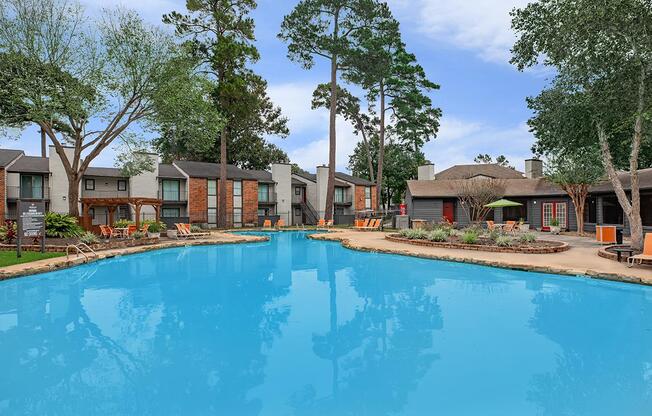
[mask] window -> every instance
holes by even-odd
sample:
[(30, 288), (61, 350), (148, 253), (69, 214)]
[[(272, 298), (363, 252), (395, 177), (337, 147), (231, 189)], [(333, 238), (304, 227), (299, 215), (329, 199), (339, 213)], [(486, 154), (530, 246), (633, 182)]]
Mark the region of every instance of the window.
[(21, 181), (20, 192), (21, 198), (26, 199), (43, 199), (43, 177), (40, 175), (21, 175), (20, 180)]
[(90, 218), (94, 220), (95, 218), (95, 208), (89, 208), (89, 214)]
[(297, 217), (301, 216), (301, 209), (299, 208), (295, 208), (295, 216)]
[(268, 216), (269, 214), (269, 208), (260, 208), (262, 209), (258, 209), (258, 216)]
[(118, 180), (117, 183), (118, 191), (126, 191), (127, 189), (127, 181), (125, 180)]
[(370, 209), (372, 208), (371, 197), (371, 187), (365, 187), (365, 209)]
[(517, 202), (522, 204), (521, 206), (509, 207), (505, 207), (502, 209), (503, 215), (503, 221), (519, 221), (522, 219), (527, 222), (528, 218), (527, 217), (527, 201), (525, 200), (514, 199), (511, 201)]
[(238, 181), (233, 181), (233, 196), (242, 196), (242, 181)]
[(217, 209), (215, 208), (208, 208), (207, 211), (207, 223), (212, 224), (217, 224)]
[(91, 191), (95, 190), (95, 180), (93, 179), (85, 179), (85, 190)]
[(180, 184), (178, 180), (162, 180), (162, 199), (168, 201), (180, 201)]
[(162, 208), (161, 215), (162, 213), (162, 217), (167, 218), (179, 218), (180, 216), (180, 208)]
[(596, 197), (588, 196), (585, 202), (584, 213), (584, 219), (585, 223), (593, 223), (591, 224), (597, 223), (597, 202)]
[(614, 196), (607, 197), (602, 197), (602, 222), (605, 224), (623, 224), (623, 211), (616, 197)]
[(212, 180), (208, 180), (208, 195), (211, 196), (216, 196), (217, 194), (217, 180), (211, 179)]
[(640, 210), (641, 214), (642, 222), (644, 226), (652, 226), (652, 194), (644, 194), (640, 196), (641, 201), (641, 205)]
[(301, 188), (299, 187), (295, 187), (295, 195), (300, 196), (301, 194)]
[(125, 206), (120, 206), (118, 210), (118, 218), (121, 219), (130, 219), (130, 214), (129, 207)]
[(344, 201), (344, 197), (345, 189), (341, 187), (335, 187), (335, 191), (334, 200), (335, 203), (343, 203)]
[(233, 220), (234, 226), (238, 227), (242, 225), (242, 208), (234, 208), (233, 211)]
[(259, 184), (258, 191), (258, 201), (261, 202), (268, 202), (269, 200), (269, 186), (266, 184)]

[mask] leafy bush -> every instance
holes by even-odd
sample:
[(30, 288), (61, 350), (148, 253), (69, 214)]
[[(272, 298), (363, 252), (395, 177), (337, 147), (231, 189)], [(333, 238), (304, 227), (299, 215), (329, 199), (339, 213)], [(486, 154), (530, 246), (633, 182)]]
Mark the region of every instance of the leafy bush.
[(201, 232), (203, 231), (202, 228), (196, 225), (191, 225), (190, 230), (193, 233)]
[(0, 241), (10, 244), (16, 239), (17, 235), (17, 225), (15, 221), (10, 220), (6, 220), (4, 225), (0, 227)]
[(96, 235), (91, 232), (87, 231), (82, 234), (79, 238), (80, 242), (90, 245), (94, 244), (99, 243), (99, 239)]
[(489, 230), (486, 234), (487, 238), (495, 242), (500, 237), (504, 235), (499, 230), (495, 229), (491, 230)]
[(501, 247), (508, 247), (512, 245), (512, 240), (509, 236), (503, 235), (499, 235), (495, 240), (496, 245), (500, 246)]
[(155, 233), (159, 233), (167, 228), (167, 227), (164, 223), (158, 222), (150, 222), (148, 226), (148, 232)]
[(117, 228), (126, 228), (130, 225), (136, 224), (132, 221), (131, 221), (124, 219), (120, 219), (114, 223), (114, 227)]
[(524, 233), (526, 234), (522, 234), (519, 238), (519, 241), (524, 244), (532, 243), (536, 241), (537, 239), (536, 235), (532, 233)]
[(435, 229), (428, 234), (427, 239), (431, 241), (440, 242), (444, 242), (448, 240), (449, 234), (446, 230), (442, 229)]
[(470, 230), (464, 231), (460, 238), (463, 243), (468, 244), (476, 244), (478, 241), (479, 236), (477, 232)]
[(556, 218), (553, 218), (552, 220), (551, 218), (550, 225), (554, 227), (558, 227), (560, 225), (560, 221)]
[(79, 226), (75, 217), (66, 214), (62, 214), (51, 212), (47, 212), (45, 218), (46, 236), (54, 238), (68, 238), (77, 237), (83, 233), (83, 229)]
[(145, 235), (144, 233), (140, 231), (137, 231), (133, 233), (131, 235), (132, 239), (139, 240), (145, 237)]

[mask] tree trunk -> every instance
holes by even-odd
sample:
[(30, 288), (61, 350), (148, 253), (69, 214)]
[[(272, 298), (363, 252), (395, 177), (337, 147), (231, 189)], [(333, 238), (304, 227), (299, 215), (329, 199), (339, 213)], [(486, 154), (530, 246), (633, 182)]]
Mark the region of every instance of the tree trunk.
[(378, 162), (376, 179), (377, 205), (380, 206), (382, 199), (383, 169), (384, 159), (385, 123), (385, 99), (384, 82), (380, 81), (380, 117), (379, 140), (379, 145)]
[(79, 186), (81, 178), (81, 175), (73, 174), (67, 172), (68, 176), (68, 191), (69, 215), (76, 217), (79, 217)]
[(44, 129), (42, 127), (40, 131), (41, 135), (41, 157), (45, 158), (46, 156), (47, 158), (47, 148), (46, 144), (47, 142), (46, 137), (46, 133)]
[[(333, 219), (334, 185), (335, 181), (336, 159), (336, 127), (337, 105), (337, 78), (338, 56), (334, 53), (331, 59), (330, 88), (331, 86), (329, 129), (329, 166), (326, 198), (325, 207), (324, 219), (328, 221)], [(339, 12), (336, 11), (334, 19), (334, 25), (333, 38), (337, 44), (339, 25)]]
[(227, 144), (228, 136), (227, 129), (225, 126), (221, 132), (220, 147), (220, 174), (218, 198), (218, 228), (227, 228), (227, 203), (227, 159)]
[(569, 185), (564, 189), (567, 193), (571, 199), (574, 205), (576, 218), (577, 222), (577, 227), (578, 235), (584, 236), (584, 209), (586, 200), (588, 193), (588, 185), (580, 184), (575, 185)]
[(371, 151), (371, 148), (366, 136), (366, 133), (364, 129), (364, 124), (358, 120), (358, 127), (360, 130), (363, 140), (364, 145), (366, 150), (367, 160), (369, 172), (370, 180), (371, 182), (375, 182), (375, 176)]

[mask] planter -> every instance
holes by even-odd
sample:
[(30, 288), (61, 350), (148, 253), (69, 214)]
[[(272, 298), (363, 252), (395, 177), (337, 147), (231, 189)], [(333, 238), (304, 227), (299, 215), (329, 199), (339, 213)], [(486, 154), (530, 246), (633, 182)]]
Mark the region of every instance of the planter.
[(167, 230), (167, 237), (172, 239), (176, 239), (178, 235), (177, 234), (177, 230)]
[(150, 238), (160, 238), (160, 232), (147, 232), (147, 236)]
[(519, 231), (523, 232), (525, 233), (530, 231), (530, 227), (529, 223), (524, 223), (519, 225)]
[(521, 246), (501, 247), (493, 245), (475, 244), (468, 244), (460, 242), (437, 242), (420, 239), (408, 239), (396, 234), (388, 234), (384, 238), (389, 241), (404, 243), (420, 246), (442, 248), (492, 252), (499, 253), (539, 254), (548, 254), (562, 252), (567, 250), (571, 247), (567, 243), (556, 241), (548, 241), (542, 242), (537, 246)]
[(557, 235), (560, 234), (561, 228), (558, 226), (550, 226), (549, 229), (550, 229), (550, 233)]

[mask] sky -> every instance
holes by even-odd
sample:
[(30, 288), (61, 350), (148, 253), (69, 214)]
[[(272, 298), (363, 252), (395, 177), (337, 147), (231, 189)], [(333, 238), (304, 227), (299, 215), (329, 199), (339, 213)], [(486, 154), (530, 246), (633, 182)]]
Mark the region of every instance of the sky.
[[(548, 83), (546, 72), (539, 70), (519, 72), (509, 62), (510, 50), (515, 38), (510, 28), (509, 10), (526, 5), (528, 0), (388, 0), (391, 10), (400, 23), (404, 42), (424, 68), (429, 79), (442, 87), (430, 93), (434, 104), (442, 109), (441, 126), (437, 136), (424, 146), (423, 152), (439, 171), (456, 164), (471, 163), (478, 153), (487, 153), (494, 156), (504, 154), (517, 169), (523, 169), (524, 160), (532, 156), (530, 149), (534, 141), (526, 123), (531, 114), (526, 105), (526, 97), (535, 95)], [(253, 14), (256, 24), (256, 44), (262, 56), (254, 69), (269, 82), (268, 93), (289, 120), (290, 135), (286, 138), (269, 138), (287, 152), (292, 162), (310, 171), (328, 162), (328, 114), (326, 110), (311, 110), (310, 101), (315, 85), (329, 80), (328, 63), (319, 57), (314, 69), (306, 70), (286, 57), (287, 46), (276, 36), (283, 18), (296, 4), (298, 0), (258, 0), (258, 7)], [(103, 8), (122, 6), (136, 10), (149, 24), (165, 26), (161, 22), (161, 15), (172, 10), (184, 12), (186, 0), (81, 0), (90, 18), (99, 16)], [(348, 159), (359, 139), (345, 120), (338, 118), (337, 135), (337, 170), (346, 170)], [(24, 131), (18, 142), (0, 138), (0, 147), (24, 149), (28, 155), (40, 155), (39, 136), (35, 128)], [(92, 166), (113, 166), (115, 151), (110, 148), (93, 162)]]

